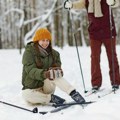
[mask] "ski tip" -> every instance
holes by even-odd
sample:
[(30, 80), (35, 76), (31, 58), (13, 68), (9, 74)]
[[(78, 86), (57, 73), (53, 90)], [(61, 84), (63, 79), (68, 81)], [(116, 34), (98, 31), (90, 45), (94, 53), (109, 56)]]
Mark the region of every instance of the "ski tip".
[(44, 115), (48, 113), (49, 112), (40, 112), (38, 113)]

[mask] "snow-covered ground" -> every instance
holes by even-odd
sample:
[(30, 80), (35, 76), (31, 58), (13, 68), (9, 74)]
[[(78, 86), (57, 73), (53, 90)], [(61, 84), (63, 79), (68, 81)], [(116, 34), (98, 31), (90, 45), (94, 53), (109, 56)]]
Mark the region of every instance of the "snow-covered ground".
[[(105, 90), (104, 91), (94, 95), (87, 97), (85, 97), (84, 89), (81, 75), (77, 56), (76, 48), (74, 47), (69, 47), (67, 46), (62, 49), (55, 47), (55, 49), (59, 51), (61, 55), (62, 65), (62, 67), (64, 71), (64, 77), (84, 96), (87, 101), (91, 100), (97, 101), (96, 103), (89, 105), (83, 109), (81, 106), (77, 105), (56, 113), (49, 113), (45, 115), (41, 115), (37, 113), (36, 114), (29, 112), (16, 108), (0, 103), (0, 120), (57, 120), (90, 120), (120, 120), (119, 109), (120, 111), (120, 90), (115, 93), (117, 94), (111, 94), (107, 96), (100, 99), (97, 96), (104, 93), (109, 91), (111, 88), (109, 76), (108, 65), (106, 54), (104, 47), (102, 47), (101, 62), (101, 66), (103, 77), (103, 83), (101, 88), (105, 88)], [(6, 102), (32, 110), (35, 106), (26, 103), (23, 99), (21, 95), (21, 91), (22, 85), (21, 86), (22, 65), (21, 61), (22, 59), (22, 55), (20, 55), (18, 50), (0, 50), (0, 101), (2, 101)], [(86, 90), (90, 89), (91, 88), (90, 75), (90, 48), (88, 47), (80, 47), (79, 50), (82, 67), (85, 84)], [(61, 91), (57, 88), (55, 94), (65, 98), (68, 102), (73, 100), (66, 94)], [(42, 106), (38, 105), (37, 108), (38, 106), (39, 111), (48, 111), (54, 109), (53, 107), (47, 106)], [(120, 46), (117, 46), (117, 50), (119, 63), (120, 63)]]

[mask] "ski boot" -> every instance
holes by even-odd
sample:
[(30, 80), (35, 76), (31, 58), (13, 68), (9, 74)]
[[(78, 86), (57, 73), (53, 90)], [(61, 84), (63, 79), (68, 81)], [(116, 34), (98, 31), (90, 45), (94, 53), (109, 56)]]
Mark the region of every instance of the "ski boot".
[(81, 103), (85, 103), (85, 99), (81, 96), (79, 92), (75, 92), (77, 91), (75, 90), (71, 92), (70, 95), (75, 102), (83, 104)]
[(63, 104), (65, 101), (66, 100), (58, 96), (52, 94), (51, 97), (50, 103), (61, 104)]
[(119, 89), (119, 85), (112, 85), (112, 90), (116, 90), (115, 91)]
[(92, 91), (96, 92), (97, 91), (101, 88), (97, 86), (94, 86), (92, 89)]

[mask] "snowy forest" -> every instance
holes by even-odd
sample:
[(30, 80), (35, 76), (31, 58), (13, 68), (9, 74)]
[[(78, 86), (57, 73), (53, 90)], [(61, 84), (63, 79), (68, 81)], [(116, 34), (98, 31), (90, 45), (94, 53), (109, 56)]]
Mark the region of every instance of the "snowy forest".
[[(114, 120), (120, 120), (119, 109), (120, 111), (120, 89), (112, 92), (112, 83), (111, 85), (108, 57), (105, 46), (101, 46), (101, 54), (100, 65), (102, 77), (102, 85), (99, 91), (91, 94), (92, 90), (91, 79), (91, 48), (89, 44), (88, 25), (89, 25), (88, 20), (87, 13), (85, 9), (81, 10), (68, 10), (64, 8), (64, 0), (0, 0), (0, 79), (0, 120), (64, 120)], [(22, 62), (26, 44), (31, 41), (35, 32), (39, 27), (46, 27), (51, 32), (52, 36), (52, 44), (55, 50), (59, 52), (62, 64), (62, 68), (64, 72), (64, 78), (84, 97), (87, 102), (94, 101), (94, 103), (87, 105), (75, 105), (55, 113), (50, 112), (56, 109), (51, 104), (45, 105), (38, 104), (34, 105), (29, 103), (25, 101), (22, 95), (22, 76), (23, 66)], [(120, 7), (116, 8), (111, 8), (114, 16), (117, 34), (117, 40), (116, 51), (118, 59), (119, 67), (120, 70)], [(57, 86), (56, 85), (55, 95), (65, 99), (67, 103), (72, 102), (74, 100)], [(38, 108), (38, 113), (34, 113), (30, 111), (37, 107)], [(39, 113), (40, 112), (48, 112), (47, 114), (43, 115)], [(112, 55), (112, 62), (114, 62), (114, 58)], [(24, 108), (26, 109), (20, 109), (20, 107)], [(76, 46), (76, 40), (78, 46)], [(76, 0), (70, 0), (73, 1), (78, 1)], [(114, 64), (111, 66), (114, 67)]]
[[(19, 49), (24, 48), (25, 44), (31, 40), (35, 31), (38, 27), (46, 27), (51, 31), (53, 40), (52, 44), (55, 46), (58, 46), (62, 48), (64, 45), (73, 46), (75, 45), (75, 41), (72, 36), (71, 27), (72, 26), (74, 32), (79, 46), (89, 46), (88, 33), (87, 29), (88, 25), (87, 15), (86, 14), (86, 10), (72, 11), (71, 12), (71, 16), (69, 10), (64, 9), (64, 1), (62, 0), (0, 0), (0, 49), (6, 49), (15, 48)], [(117, 29), (117, 44), (120, 44), (120, 21), (119, 23), (120, 15), (120, 7), (116, 9), (113, 9), (113, 12)], [(76, 1), (74, 0), (73, 0), (71, 1)]]

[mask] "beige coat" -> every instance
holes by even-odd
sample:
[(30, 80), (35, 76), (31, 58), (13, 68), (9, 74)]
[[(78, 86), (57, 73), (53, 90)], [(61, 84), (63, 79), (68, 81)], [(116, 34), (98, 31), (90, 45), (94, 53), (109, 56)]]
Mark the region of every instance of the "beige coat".
[[(76, 2), (73, 2), (73, 9), (81, 9), (85, 8), (85, 0), (80, 0)], [(120, 6), (120, 0), (116, 0), (116, 2), (114, 6), (111, 7), (114, 8)]]

